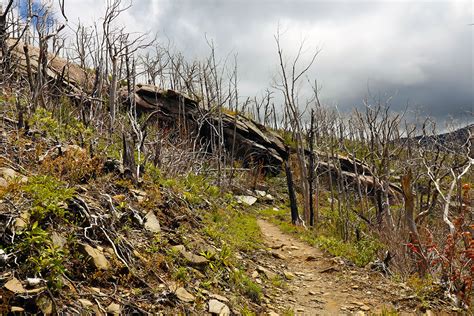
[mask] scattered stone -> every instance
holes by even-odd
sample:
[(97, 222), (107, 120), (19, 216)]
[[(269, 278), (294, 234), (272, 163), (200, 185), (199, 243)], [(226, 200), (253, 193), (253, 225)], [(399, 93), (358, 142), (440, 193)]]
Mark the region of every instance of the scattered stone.
[(270, 311), (268, 314), (268, 316), (279, 316), (279, 314), (273, 311)]
[(309, 291), (308, 294), (311, 295), (316, 295), (317, 293), (313, 291)]
[(153, 211), (150, 211), (146, 214), (145, 219), (144, 228), (153, 233), (157, 233), (161, 232), (161, 229), (159, 221)]
[(362, 311), (359, 311), (355, 313), (354, 316), (366, 316), (366, 313)]
[(335, 266), (330, 266), (332, 267), (325, 268), (317, 272), (322, 273), (328, 273), (335, 272), (339, 271), (337, 267)]
[(14, 227), (17, 232), (22, 231), (27, 227), (29, 222), (30, 222), (30, 213), (26, 211), (25, 211), (21, 213), (20, 216), (15, 219)]
[(237, 202), (241, 204), (246, 204), (247, 206), (251, 206), (257, 202), (257, 198), (253, 196), (236, 196)]
[(79, 302), (82, 306), (82, 307), (87, 309), (92, 307), (94, 304), (90, 301), (86, 299), (80, 299), (78, 300)]
[(273, 196), (270, 194), (266, 194), (265, 197), (265, 201), (266, 201), (270, 202), (275, 200)]
[(295, 310), (298, 312), (303, 312), (306, 310), (304, 308), (300, 307)]
[(225, 304), (217, 300), (213, 299), (212, 299), (208, 301), (209, 306), (209, 310), (208, 311), (213, 314), (215, 314), (221, 316), (228, 316), (230, 315), (230, 311), (229, 307)]
[(229, 301), (226, 297), (216, 294), (209, 294), (209, 297), (212, 298), (213, 298), (222, 302), (229, 302)]
[(116, 315), (120, 315), (121, 311), (120, 305), (116, 303), (111, 303), (107, 308), (106, 310), (108, 314)]
[(61, 146), (63, 145), (58, 145), (48, 150), (46, 153), (39, 157), (39, 162), (43, 162), (47, 159), (49, 159), (53, 160), (61, 156), (68, 155), (72, 158), (76, 159), (77, 161), (78, 157), (84, 157), (86, 154), (86, 150), (77, 145), (69, 145)]
[(361, 310), (365, 311), (369, 311), (370, 309), (370, 307), (366, 305), (363, 305), (359, 307)]
[(20, 183), (26, 183), (28, 180), (28, 178), (22, 175), (16, 171), (10, 168), (5, 167), (1, 167), (0, 170), (0, 177), (5, 181), (2, 181), (2, 184), (6, 184), (7, 185), (2, 185), (3, 187), (7, 186), (9, 182), (17, 181)]
[(182, 256), (184, 258), (190, 263), (193, 265), (198, 266), (203, 266), (207, 265), (208, 261), (205, 257), (198, 255), (196, 255), (186, 250), (184, 245), (176, 245), (178, 246), (174, 246), (171, 248), (179, 252)]
[(255, 280), (257, 284), (262, 284), (262, 280), (258, 278)]
[(185, 289), (181, 287), (177, 289), (176, 289), (175, 293), (179, 300), (180, 300), (183, 302), (193, 302), (195, 299), (195, 297)]
[(139, 203), (140, 203), (144, 202), (147, 196), (147, 193), (144, 191), (143, 190), (131, 189), (130, 191), (132, 192)]
[(66, 238), (65, 238), (55, 231), (54, 230), (51, 234), (51, 239), (54, 246), (58, 248), (63, 249), (67, 242)]
[(257, 266), (257, 271), (265, 274), (266, 277), (270, 280), (271, 280), (277, 277), (277, 275), (276, 273), (265, 268), (261, 266)]
[(360, 287), (356, 285), (354, 285), (353, 284), (352, 289), (357, 289)]
[(28, 286), (32, 287), (37, 286), (43, 281), (44, 281), (43, 279), (39, 278), (27, 278), (27, 282)]
[(53, 303), (51, 299), (46, 295), (40, 295), (36, 300), (36, 304), (41, 311), (44, 315), (49, 315), (53, 314)]
[(21, 294), (26, 292), (26, 291), (20, 281), (14, 277), (15, 278), (10, 279), (6, 284), (5, 282), (4, 288), (16, 294)]
[(286, 279), (291, 280), (295, 278), (295, 275), (292, 273), (288, 271), (285, 271), (283, 272)]
[(265, 191), (257, 190), (255, 190), (256, 195), (259, 197), (265, 197), (267, 194)]
[(273, 250), (271, 253), (273, 257), (278, 258), (276, 259), (286, 260), (287, 258), (283, 255), (277, 252), (273, 252)]
[(104, 255), (102, 251), (98, 250), (98, 249), (86, 244), (81, 244), (81, 248), (84, 255), (88, 256), (89, 261), (91, 266), (96, 269), (99, 270), (109, 270), (111, 266), (109, 262)]
[(260, 274), (256, 271), (254, 271), (251, 276), (253, 277), (251, 278), (255, 278), (254, 279), (258, 277), (259, 275)]
[(16, 306), (12, 306), (11, 308), (11, 312), (16, 313), (14, 312), (21, 313), (25, 311), (24, 308)]
[(305, 260), (308, 261), (314, 261), (318, 259), (316, 256), (312, 255), (308, 255)]
[(299, 250), (299, 247), (293, 245), (289, 247), (291, 250)]

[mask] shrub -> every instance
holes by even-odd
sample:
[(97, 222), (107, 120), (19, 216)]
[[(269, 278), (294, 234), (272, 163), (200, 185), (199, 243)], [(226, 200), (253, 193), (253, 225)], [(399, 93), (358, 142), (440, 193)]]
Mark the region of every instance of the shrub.
[(66, 202), (74, 196), (75, 190), (71, 188), (67, 188), (63, 183), (50, 176), (35, 176), (30, 178), (28, 182), (25, 186), (24, 191), (29, 195), (32, 200), (31, 214), (32, 218), (32, 222), (38, 221), (39, 222), (50, 216), (55, 217), (64, 218), (66, 212)]

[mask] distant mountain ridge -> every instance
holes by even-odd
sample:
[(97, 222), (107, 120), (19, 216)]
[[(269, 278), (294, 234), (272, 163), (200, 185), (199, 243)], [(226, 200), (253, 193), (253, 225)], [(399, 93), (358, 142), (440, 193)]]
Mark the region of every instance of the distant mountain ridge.
[(422, 135), (411, 138), (421, 145), (426, 146), (440, 146), (453, 150), (466, 146), (473, 146), (474, 140), (474, 124), (470, 124), (466, 126), (458, 129), (454, 131), (435, 135)]

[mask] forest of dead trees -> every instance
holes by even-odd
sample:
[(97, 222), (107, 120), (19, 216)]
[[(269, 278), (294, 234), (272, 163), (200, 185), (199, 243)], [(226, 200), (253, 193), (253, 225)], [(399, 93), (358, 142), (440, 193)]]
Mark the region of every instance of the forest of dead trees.
[[(16, 124), (18, 129), (28, 134), (31, 120), (41, 108), (56, 117), (75, 116), (85, 126), (75, 141), (93, 156), (102, 150), (118, 148), (122, 156), (122, 162), (134, 180), (139, 181), (148, 164), (153, 164), (167, 174), (200, 173), (215, 177), (215, 182), (224, 190), (232, 187), (237, 173), (248, 172), (254, 180), (277, 173), (285, 174), (292, 223), (317, 230), (331, 218), (339, 238), (347, 242), (370, 236), (380, 241), (393, 259), (387, 264), (391, 271), (407, 275), (415, 273), (437, 277), (459, 306), (470, 304), (474, 255), (472, 197), (473, 127), (468, 127), (462, 137), (448, 143), (437, 141), (437, 134), (450, 129), (428, 118), (416, 117), (414, 110), (407, 109), (403, 113), (391, 111), (389, 97), (369, 96), (349, 114), (320, 102), (320, 88), (315, 78), (308, 78), (308, 71), (317, 58), (319, 51), (308, 57), (302, 44), (294, 57), (287, 54), (280, 32), (275, 35), (275, 54), (280, 65), (274, 81), (261, 95), (244, 98), (239, 94), (237, 57), (220, 59), (213, 42), (208, 39), (209, 55), (201, 60), (187, 60), (183, 54), (147, 35), (130, 33), (116, 21), (130, 5), (124, 0), (108, 0), (103, 18), (94, 25), (69, 24), (62, 1), (50, 6), (37, 7), (27, 0), (26, 13), (19, 14), (17, 1), (9, 0), (0, 15), (1, 73), (1, 96), (9, 96), (15, 106), (9, 107), (2, 101), (2, 121)], [(312, 91), (305, 95), (300, 91)]]

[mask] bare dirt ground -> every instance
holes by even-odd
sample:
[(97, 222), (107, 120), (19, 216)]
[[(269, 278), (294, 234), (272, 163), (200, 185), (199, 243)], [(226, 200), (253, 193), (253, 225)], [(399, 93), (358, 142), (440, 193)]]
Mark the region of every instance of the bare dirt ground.
[(370, 270), (348, 265), (337, 258), (331, 258), (315, 248), (289, 235), (285, 234), (275, 225), (260, 219), (258, 223), (263, 234), (266, 245), (271, 249), (268, 258), (261, 263), (264, 269), (285, 275), (287, 282), (286, 286), (268, 295), (268, 309), (280, 315), (292, 310), (295, 315), (358, 315), (381, 314), (385, 311), (396, 309), (401, 315), (415, 314), (424, 315), (416, 307), (419, 303), (408, 287), (402, 284), (397, 284), (384, 277), (379, 273)]

